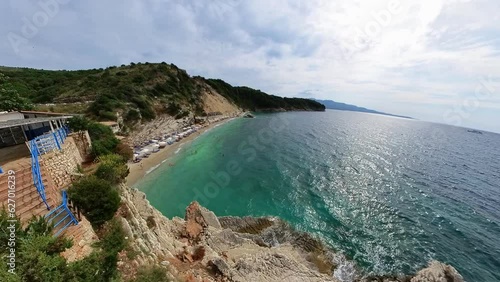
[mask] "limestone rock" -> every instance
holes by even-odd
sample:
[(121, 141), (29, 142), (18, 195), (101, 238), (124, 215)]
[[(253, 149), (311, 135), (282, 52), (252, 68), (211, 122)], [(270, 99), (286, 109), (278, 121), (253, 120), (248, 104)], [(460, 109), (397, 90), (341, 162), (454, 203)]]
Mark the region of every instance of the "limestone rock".
[(295, 260), (290, 254), (284, 253), (277, 253), (267, 252), (265, 253), (260, 253), (253, 256), (248, 256), (238, 260), (234, 268), (233, 281), (240, 282), (276, 281), (303, 282), (318, 282), (337, 281), (332, 277), (324, 276), (300, 263)]
[(437, 261), (431, 261), (428, 267), (421, 270), (416, 274), (416, 276), (411, 279), (411, 282), (464, 282), (463, 278), (456, 269), (449, 265), (444, 264)]
[[(296, 231), (285, 222), (276, 218), (228, 217), (217, 218), (214, 213), (194, 202), (187, 207), (184, 219), (178, 218), (168, 219), (148, 203), (142, 192), (122, 186), (122, 201), (127, 208), (128, 212), (125, 218), (129, 225), (124, 224), (127, 234), (133, 233), (132, 248), (141, 251), (136, 260), (139, 268), (145, 264), (168, 265), (170, 273), (195, 281), (223, 281), (246, 282), (272, 281), (339, 282), (332, 273), (336, 264), (329, 251), (319, 240), (305, 233)], [(432, 262), (429, 267), (420, 271), (410, 282), (462, 282), (463, 280), (453, 267), (436, 262)], [(408, 278), (375, 277), (357, 281), (409, 282)], [(154, 227), (148, 227), (148, 218), (150, 223), (154, 221)]]
[(203, 214), (202, 216), (200, 205), (196, 202), (192, 202), (187, 208), (185, 218), (186, 224), (185, 229), (186, 231), (185, 236), (190, 240), (195, 242), (201, 240), (201, 235), (205, 227), (209, 226), (204, 219)]
[(210, 264), (219, 272), (226, 277), (231, 278), (232, 274), (231, 273), (230, 267), (222, 258), (218, 257), (209, 261), (209, 265)]
[(218, 229), (221, 229), (222, 227), (215, 213), (209, 210), (204, 207), (201, 207), (200, 210), (201, 214), (205, 221), (208, 226)]

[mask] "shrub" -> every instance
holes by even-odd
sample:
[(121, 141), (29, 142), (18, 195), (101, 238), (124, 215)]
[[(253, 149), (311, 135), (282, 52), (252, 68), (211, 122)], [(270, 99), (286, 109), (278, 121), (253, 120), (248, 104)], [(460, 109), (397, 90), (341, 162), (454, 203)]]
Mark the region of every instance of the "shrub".
[(117, 119), (117, 117), (115, 113), (111, 111), (101, 110), (98, 112), (99, 118), (99, 120), (104, 121), (116, 121)]
[(99, 165), (95, 173), (96, 176), (102, 179), (108, 180), (112, 183), (116, 184), (121, 182), (128, 174), (128, 168), (124, 162), (124, 160), (122, 156), (115, 154), (108, 154), (110, 155), (99, 156)]
[(116, 147), (116, 146), (119, 142), (119, 140), (115, 138), (116, 139), (109, 139), (93, 141), (91, 150), (94, 157), (94, 158), (112, 153)]
[(113, 219), (103, 226), (104, 234), (101, 239), (96, 245), (102, 249), (99, 251), (95, 251), (89, 256), (81, 260), (72, 263), (68, 265), (67, 276), (67, 281), (86, 281), (101, 282), (116, 281), (117, 274), (117, 267), (116, 263), (118, 259), (118, 253), (123, 250), (126, 246), (125, 234), (119, 220)]
[(143, 119), (147, 120), (151, 120), (155, 118), (156, 116), (155, 112), (154, 111), (150, 105), (148, 105), (148, 106), (144, 108), (140, 108), (140, 112)]
[(90, 121), (86, 118), (82, 116), (74, 116), (68, 120), (68, 124), (71, 130), (76, 132), (77, 131), (81, 131), (88, 130), (89, 125)]
[(8, 272), (9, 269), (7, 264), (5, 263), (1, 263), (0, 266), (0, 281), (5, 282), (20, 282), (22, 281), (20, 276), (19, 275), (15, 275), (11, 273)]
[(144, 76), (140, 75), (137, 75), (132, 78), (132, 82), (133, 82), (137, 84), (142, 84), (145, 80)]
[(91, 138), (96, 140), (105, 139), (110, 139), (115, 136), (114, 135), (111, 128), (105, 125), (96, 122), (90, 121), (89, 122), (87, 128), (88, 131)]
[(101, 281), (105, 281), (102, 275), (103, 271), (103, 263), (102, 255), (98, 252), (94, 252), (87, 257), (81, 260), (76, 261), (68, 265), (67, 275), (67, 281), (92, 281), (96, 282)]
[(49, 253), (48, 250), (57, 238), (48, 235), (36, 235), (24, 239), (19, 252), (20, 259), (19, 257), (17, 268), (16, 270), (22, 273), (22, 281), (63, 281), (63, 275), (66, 265), (65, 259), (58, 254), (60, 253)]
[(75, 116), (68, 121), (70, 128), (74, 131), (78, 131), (87, 130), (91, 139), (92, 143), (92, 153), (94, 157), (113, 153), (120, 141), (117, 139), (112, 131), (109, 127), (96, 122), (90, 120), (82, 116)]
[[(16, 281), (67, 281), (65, 278), (67, 268), (65, 259), (59, 254), (72, 244), (71, 242), (63, 237), (53, 237), (52, 232), (52, 227), (47, 223), (43, 217), (33, 217), (24, 230), (17, 225), (16, 236), (16, 263), (15, 276), (7, 272), (7, 264), (3, 263), (0, 266), (0, 281), (12, 282)], [(11, 224), (7, 220), (15, 219), (19, 223), (19, 218), (11, 218), (3, 209), (0, 213), (0, 230), (5, 230)], [(0, 256), (4, 258), (7, 253), (9, 248), (0, 248)], [(7, 233), (9, 232), (0, 232), (2, 240)]]
[(102, 248), (105, 253), (118, 253), (123, 250), (127, 246), (127, 242), (125, 238), (125, 233), (121, 224), (118, 219), (114, 218), (107, 223), (104, 227), (104, 234), (97, 245)]
[(142, 269), (140, 269), (137, 276), (135, 280), (132, 281), (136, 282), (167, 282), (172, 281), (168, 278), (166, 269), (163, 268), (158, 266), (153, 266)]
[(166, 109), (167, 113), (173, 116), (177, 115), (181, 110), (181, 108), (177, 103), (171, 102)]
[(22, 226), (21, 226), (19, 218), (10, 218), (10, 214), (6, 212), (5, 207), (0, 211), (0, 230), (2, 230), (2, 232), (0, 232), (0, 243), (2, 247), (1, 249), (0, 247), (0, 253), (1, 255), (3, 251), (7, 251), (7, 248), (2, 248), (10, 245), (7, 244), (9, 243), (10, 233), (7, 228), (8, 227), (12, 224), (9, 220), (15, 220), (14, 226), (14, 231), (17, 236), (21, 236), (23, 232)]
[(125, 162), (132, 159), (133, 157), (133, 149), (129, 146), (126, 144), (122, 142), (121, 142), (116, 146), (115, 151), (115, 153), (121, 156)]
[(68, 191), (69, 196), (73, 201), (81, 210), (86, 217), (94, 226), (99, 227), (106, 221), (111, 219), (118, 208), (120, 203), (120, 196), (114, 187), (106, 180), (100, 179), (95, 176), (88, 176), (90, 177), (83, 178), (73, 184)]
[(141, 116), (140, 113), (140, 111), (136, 109), (131, 109), (125, 114), (124, 118), (126, 122), (131, 123), (129, 122), (134, 122), (139, 120)]
[(107, 126), (98, 123), (92, 122), (89, 124), (88, 131), (90, 136), (92, 140), (92, 152), (95, 157), (112, 153), (120, 142), (115, 136), (111, 129)]

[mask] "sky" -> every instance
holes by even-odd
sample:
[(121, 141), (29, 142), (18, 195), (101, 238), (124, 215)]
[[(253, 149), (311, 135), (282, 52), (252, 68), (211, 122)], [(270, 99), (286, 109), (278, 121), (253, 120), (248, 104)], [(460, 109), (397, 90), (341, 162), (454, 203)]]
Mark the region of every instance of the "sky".
[(243, 85), (281, 96), (326, 99), (353, 104), (389, 113), (410, 116), (423, 120), (500, 132), (500, 0), (363, 0), (272, 0), (213, 0), (209, 1), (189, 0), (1, 0), (0, 8), (0, 65), (49, 69), (89, 69), (139, 62), (162, 62), (173, 63), (194, 75), (222, 79), (234, 85)]

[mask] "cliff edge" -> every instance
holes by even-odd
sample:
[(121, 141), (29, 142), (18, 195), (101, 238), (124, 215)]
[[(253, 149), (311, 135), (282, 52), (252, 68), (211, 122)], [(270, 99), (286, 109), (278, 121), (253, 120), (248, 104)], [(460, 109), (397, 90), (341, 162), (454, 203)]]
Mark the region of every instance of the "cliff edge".
[(250, 217), (218, 217), (212, 212), (194, 202), (187, 207), (184, 219), (176, 217), (168, 219), (150, 205), (144, 193), (121, 185), (122, 204), (117, 215), (121, 221), (134, 256), (127, 255), (123, 252), (118, 263), (123, 278), (134, 278), (138, 269), (147, 265), (160, 265), (168, 268), (172, 280), (193, 282), (226, 281), (244, 282), (269, 281), (330, 281), (334, 282), (345, 281), (363, 281), (460, 282), (464, 280), (453, 267), (437, 262), (431, 262), (428, 268), (422, 270), (412, 277), (375, 277), (363, 278), (358, 275), (353, 262), (347, 262), (344, 257), (331, 251), (318, 240), (306, 233), (296, 231), (285, 222), (277, 218), (267, 217), (258, 218)]

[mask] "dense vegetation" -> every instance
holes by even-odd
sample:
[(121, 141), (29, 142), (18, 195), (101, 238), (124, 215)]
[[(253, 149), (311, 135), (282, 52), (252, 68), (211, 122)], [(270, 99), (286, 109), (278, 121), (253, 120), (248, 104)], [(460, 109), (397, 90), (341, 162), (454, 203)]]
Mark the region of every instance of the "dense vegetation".
[[(9, 271), (9, 265), (5, 262), (0, 264), (0, 281), (13, 282), (74, 281), (105, 282), (122, 280), (117, 265), (119, 252), (125, 251), (128, 258), (131, 247), (119, 220), (114, 217), (120, 205), (120, 197), (116, 185), (124, 180), (128, 173), (126, 162), (131, 157), (131, 149), (118, 141), (109, 128), (81, 116), (70, 119), (71, 130), (88, 130), (93, 143), (102, 143), (102, 150), (96, 150), (97, 167), (94, 174), (86, 176), (74, 181), (68, 192), (70, 198), (91, 223), (99, 237), (99, 242), (95, 244), (93, 252), (84, 259), (70, 263), (60, 254), (74, 243), (62, 236), (54, 237), (52, 228), (43, 217), (33, 218), (24, 229), (20, 224), (20, 219), (13, 217), (0, 207), (0, 244), (5, 247), (0, 248), (0, 256), (6, 260), (11, 253), (11, 248), (15, 248), (15, 258), (16, 263), (14, 273)], [(157, 266), (143, 269), (138, 273), (136, 281), (167, 281), (167, 269)], [(11, 245), (11, 234), (15, 234), (15, 245)]]
[(98, 163), (97, 168), (94, 174), (83, 178), (73, 183), (68, 192), (69, 196), (80, 209), (93, 226), (99, 227), (107, 221), (111, 219), (118, 208), (120, 203), (120, 198), (116, 188), (114, 186), (123, 181), (129, 172), (126, 163), (132, 156), (132, 152), (130, 148), (118, 140), (112, 132), (110, 128), (81, 116), (75, 116), (69, 120), (69, 126), (73, 131), (88, 130), (92, 143), (92, 152)]
[(15, 88), (10, 82), (10, 79), (2, 73), (0, 73), (0, 111), (6, 111), (29, 110), (33, 108), (33, 106), (27, 98), (21, 97)]
[(109, 127), (81, 116), (75, 116), (68, 121), (69, 128), (74, 132), (87, 130), (92, 142), (92, 153), (94, 158), (96, 158), (114, 153), (120, 155), (125, 161), (131, 159), (133, 155), (132, 149), (128, 146), (120, 142)]
[(120, 204), (120, 197), (115, 187), (112, 186), (110, 182), (105, 179), (99, 178), (95, 176), (90, 176), (81, 179), (73, 184), (68, 191), (69, 196), (75, 204), (75, 205), (79, 207), (87, 219), (91, 222), (93, 226), (99, 227), (107, 221), (113, 218), (114, 214), (117, 210)]
[[(110, 221), (102, 228), (100, 241), (91, 255), (79, 261), (68, 263), (60, 254), (73, 243), (64, 237), (53, 237), (52, 228), (42, 217), (32, 219), (26, 228), (20, 227), (18, 218), (11, 218), (5, 210), (0, 210), (0, 243), (6, 247), (10, 234), (8, 228), (11, 224), (10, 220), (16, 220), (16, 239), (15, 243), (16, 267), (14, 273), (9, 273), (7, 264), (3, 262), (0, 265), (0, 281), (11, 282), (27, 281), (32, 282), (57, 281), (77, 281), (100, 282), (116, 280), (119, 276), (116, 265), (118, 255), (127, 245), (124, 232), (119, 222), (115, 220)], [(0, 257), (5, 258), (9, 253), (9, 249), (2, 247), (0, 251)]]
[[(85, 176), (74, 182), (68, 191), (69, 195), (73, 202), (82, 212), (91, 223), (99, 236), (100, 241), (94, 246), (94, 251), (88, 257), (75, 262), (69, 263), (60, 255), (64, 250), (71, 246), (72, 242), (64, 237), (53, 237), (52, 227), (42, 217), (33, 219), (25, 229), (19, 225), (20, 220), (15, 218), (16, 250), (16, 268), (14, 274), (8, 272), (8, 267), (4, 262), (0, 266), (0, 281), (16, 282), (21, 281), (90, 281), (94, 282), (103, 281), (120, 281), (117, 267), (118, 253), (127, 248), (128, 242), (120, 222), (114, 216), (120, 205), (120, 198), (116, 185), (124, 179), (128, 173), (126, 164), (129, 154), (114, 136), (108, 127), (99, 124), (82, 117), (75, 117), (69, 122), (73, 130), (88, 130), (93, 142), (102, 143), (103, 149), (97, 157), (98, 162), (95, 175)], [(6, 247), (10, 236), (9, 228), (12, 218), (4, 210), (0, 210), (0, 244)], [(0, 248), (0, 256), (5, 257), (9, 252), (9, 248)], [(166, 273), (163, 269), (162, 278), (166, 278)], [(123, 154), (112, 154), (116, 151)]]
[(307, 110), (324, 111), (325, 107), (321, 104), (313, 100), (298, 98), (285, 98), (264, 93), (264, 92), (247, 87), (235, 87), (219, 79), (205, 79), (203, 80), (219, 93), (231, 101), (243, 108), (254, 111), (269, 110)]
[(244, 109), (253, 110), (325, 110), (322, 105), (312, 100), (293, 98), (284, 98), (267, 94), (258, 90), (247, 87), (234, 87), (221, 80), (207, 79), (199, 77), (190, 77), (185, 70), (179, 69), (176, 65), (163, 63), (157, 64), (133, 64), (116, 67), (109, 67), (105, 69), (99, 69), (72, 71), (53, 71), (22, 68), (12, 68), (0, 67), (0, 73), (4, 73), (4, 84), (8, 83), (10, 91), (15, 91), (21, 100), (28, 103), (45, 104), (50, 109), (73, 111), (86, 113), (90, 117), (100, 120), (117, 120), (117, 111), (122, 116), (124, 124), (129, 125), (141, 120), (149, 120), (155, 118), (156, 114), (166, 113), (179, 118), (187, 115), (191, 112), (200, 115), (204, 114), (202, 97), (203, 91), (209, 85), (221, 94)]

